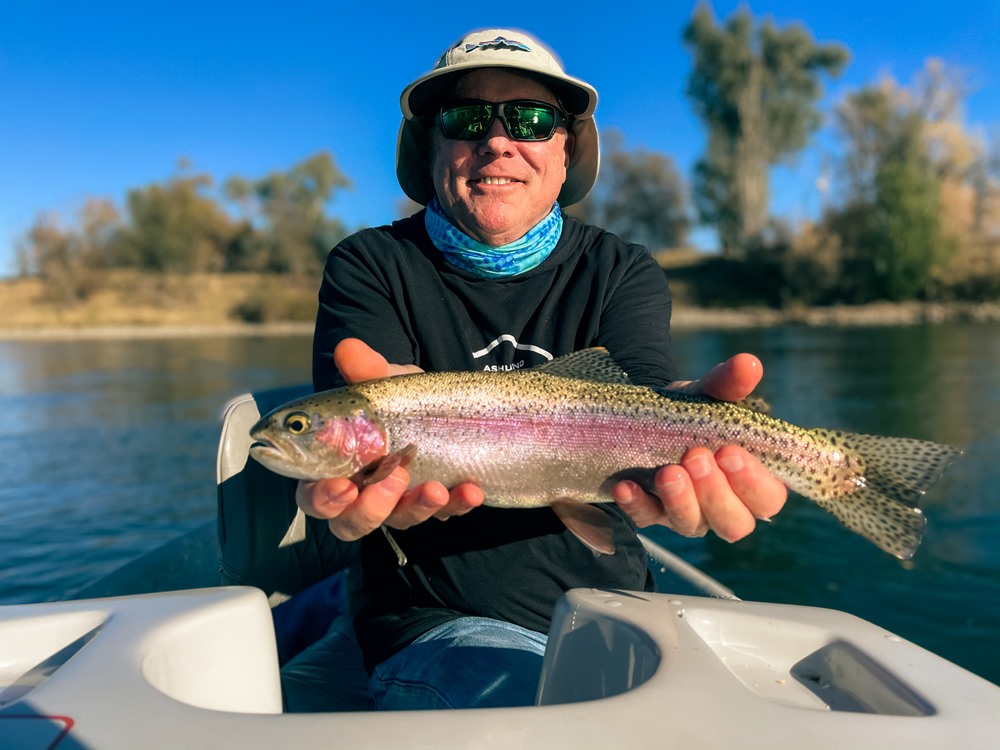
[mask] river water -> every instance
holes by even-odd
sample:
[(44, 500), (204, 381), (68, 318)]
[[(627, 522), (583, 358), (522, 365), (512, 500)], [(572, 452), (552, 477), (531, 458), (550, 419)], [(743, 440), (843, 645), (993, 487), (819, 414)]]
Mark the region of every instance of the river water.
[[(683, 373), (695, 377), (736, 351), (755, 352), (765, 364), (764, 394), (777, 416), (797, 424), (913, 437), (960, 445), (966, 454), (929, 493), (924, 504), (929, 523), (924, 543), (912, 562), (902, 563), (846, 530), (811, 503), (794, 497), (774, 521), (739, 543), (727, 544), (714, 537), (689, 541), (661, 529), (650, 534), (748, 599), (830, 607), (859, 615), (1000, 684), (1000, 324), (951, 325), (852, 329), (787, 327), (750, 330), (677, 332), (674, 342)], [(0, 341), (0, 604), (57, 600), (162, 542), (215, 517), (214, 462), (222, 405), (234, 394), (309, 380), (310, 339), (305, 336), (263, 337), (234, 336), (144, 340)]]

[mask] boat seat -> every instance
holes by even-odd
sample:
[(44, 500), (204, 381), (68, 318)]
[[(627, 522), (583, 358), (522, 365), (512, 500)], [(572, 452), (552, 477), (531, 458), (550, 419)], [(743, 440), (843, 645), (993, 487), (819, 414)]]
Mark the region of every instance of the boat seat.
[(326, 522), (308, 518), (306, 538), (300, 543), (278, 547), (297, 510), (294, 498), (297, 481), (276, 474), (249, 458), (250, 439), (249, 430), (262, 414), (292, 399), (311, 392), (310, 386), (301, 385), (242, 395), (231, 400), (225, 407), (217, 461), (218, 527), (223, 582), (228, 584), (251, 585), (264, 591), (273, 607), (357, 561), (359, 544), (340, 541), (330, 533)]
[(223, 584), (254, 586), (264, 591), (272, 608), (279, 663), (283, 666), (324, 635), (332, 623), (337, 622), (338, 632), (348, 632), (351, 638), (333, 638), (338, 650), (332, 664), (327, 643), (316, 651), (315, 665), (308, 658), (297, 661), (282, 679), (284, 703), (298, 710), (318, 710), (312, 699), (312, 674), (318, 669), (335, 675), (337, 684), (321, 692), (323, 711), (355, 711), (375, 708), (367, 690), (368, 679), (351, 626), (349, 584), (353, 578), (347, 571), (358, 559), (359, 544), (343, 542), (332, 535), (325, 521), (308, 518), (305, 539), (292, 544), (279, 546), (297, 510), (294, 497), (297, 481), (276, 474), (249, 458), (250, 430), (263, 413), (312, 390), (305, 385), (238, 396), (225, 407), (217, 461), (218, 521)]

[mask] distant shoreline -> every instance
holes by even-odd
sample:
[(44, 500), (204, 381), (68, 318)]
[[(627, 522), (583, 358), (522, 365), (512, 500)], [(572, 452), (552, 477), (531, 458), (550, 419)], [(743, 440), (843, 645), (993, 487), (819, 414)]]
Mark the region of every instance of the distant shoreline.
[(672, 324), (677, 329), (700, 328), (716, 328), (720, 329), (769, 327), (785, 325), (799, 325), (809, 327), (858, 327), (919, 325), (964, 322), (988, 323), (1000, 321), (1000, 301), (981, 303), (957, 302), (930, 302), (872, 303), (861, 305), (837, 305), (826, 307), (791, 307), (787, 309), (755, 308), (715, 309), (675, 305)]
[(0, 341), (110, 340), (115, 339), (160, 339), (226, 336), (248, 336), (312, 335), (314, 324), (310, 322), (277, 322), (262, 324), (236, 323), (226, 324), (105, 325), (46, 327), (0, 328)]
[[(721, 309), (701, 308), (678, 304), (673, 313), (672, 327), (678, 330), (757, 328), (787, 325), (799, 325), (809, 327), (852, 327), (918, 325), (957, 322), (1000, 322), (1000, 302), (980, 303), (878, 303), (856, 306), (841, 305), (821, 308), (797, 308), (782, 310), (763, 308), (743, 308)], [(48, 327), (40, 326), (0, 327), (0, 341), (40, 341), (114, 339), (158, 339), (226, 336), (249, 336), (312, 335), (313, 322), (274, 322), (261, 324), (239, 323), (213, 324), (186, 324), (100, 325)]]

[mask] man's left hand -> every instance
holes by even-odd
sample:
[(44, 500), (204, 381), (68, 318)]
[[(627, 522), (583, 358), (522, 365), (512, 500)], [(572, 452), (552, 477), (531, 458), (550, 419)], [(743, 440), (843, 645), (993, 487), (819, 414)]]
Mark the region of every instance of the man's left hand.
[[(787, 490), (784, 484), (770, 473), (754, 456), (739, 446), (729, 445), (713, 452), (701, 446), (686, 451), (679, 464), (661, 467), (654, 477), (656, 496), (648, 494), (632, 481), (618, 482), (611, 495), (639, 526), (665, 525), (685, 537), (703, 536), (711, 529), (721, 538), (733, 543), (753, 532), (757, 519), (769, 519), (781, 510), (787, 498)], [(759, 360), (751, 354), (738, 354), (714, 368), (701, 380), (673, 382), (671, 389), (727, 401), (738, 401), (747, 398), (761, 380), (763, 368)]]

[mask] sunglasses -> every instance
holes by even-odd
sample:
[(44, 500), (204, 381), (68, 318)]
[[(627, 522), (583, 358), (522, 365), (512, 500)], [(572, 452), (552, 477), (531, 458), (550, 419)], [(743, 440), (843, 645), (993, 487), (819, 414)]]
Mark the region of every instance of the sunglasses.
[(544, 102), (529, 100), (521, 100), (498, 103), (476, 100), (465, 100), (441, 107), (439, 123), (445, 138), (471, 141), (483, 139), (491, 128), (495, 119), (499, 117), (508, 136), (514, 141), (544, 141), (550, 139), (558, 126), (568, 123), (568, 116), (555, 106)]

